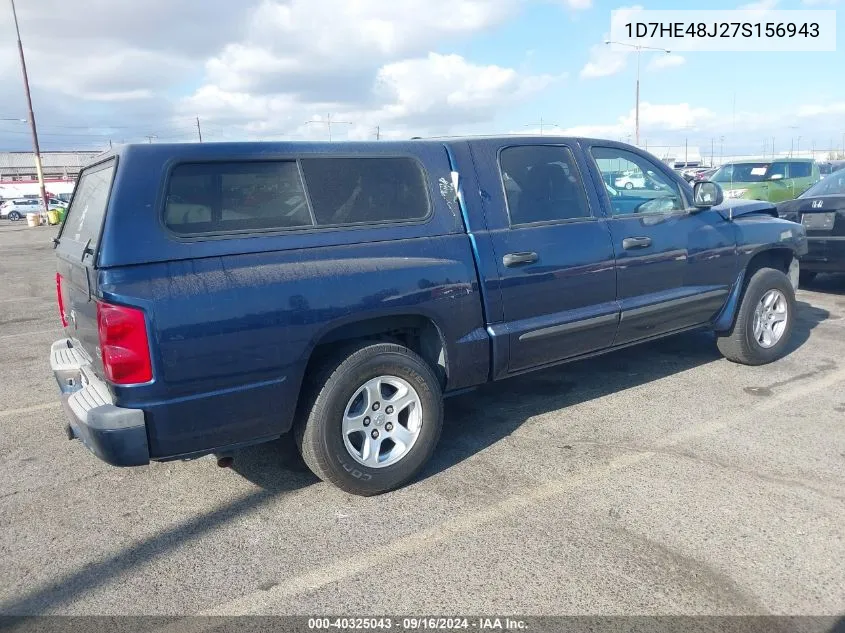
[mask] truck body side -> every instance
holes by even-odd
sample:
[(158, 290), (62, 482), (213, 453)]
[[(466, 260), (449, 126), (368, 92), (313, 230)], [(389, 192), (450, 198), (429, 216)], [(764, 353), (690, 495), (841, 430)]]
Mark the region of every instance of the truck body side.
[[(143, 310), (151, 354), (152, 380), (135, 385), (103, 384), (114, 407), (143, 412), (145, 444), (122, 465), (195, 456), (277, 438), (292, 428), (304, 381), (316, 363), (353, 340), (395, 341), (412, 349), (436, 369), (444, 392), (455, 392), (490, 381), (696, 327), (731, 328), (747, 271), (756, 259), (787, 271), (803, 237), (799, 227), (748, 207), (734, 219), (729, 206), (696, 212), (686, 209), (662, 217), (615, 214), (587, 139), (458, 140), (355, 144), (354, 151), (344, 144), (230, 144), (129, 146), (104, 159), (88, 170), (109, 168), (114, 174), (98, 244), (74, 239), (72, 227), (64, 226), (57, 242), (58, 265), (68, 341), (54, 349), (54, 370), (63, 355), (102, 378), (97, 302)], [(164, 221), (165, 200), (174, 167), (185, 164), (361, 157), (411, 157), (424, 172), (430, 213), (421, 221), (185, 237), (169, 230)], [(500, 164), (503, 150), (524, 145), (564, 151), (584, 205), (582, 217), (523, 224), (512, 221)], [(676, 182), (682, 200), (692, 201), (692, 188), (665, 166), (657, 168), (665, 179)], [(628, 239), (647, 234), (650, 245), (633, 252), (625, 249)], [(77, 397), (78, 383), (62, 385), (65, 399)], [(600, 141), (601, 147), (647, 154), (620, 144)], [(74, 222), (74, 201), (67, 220)]]

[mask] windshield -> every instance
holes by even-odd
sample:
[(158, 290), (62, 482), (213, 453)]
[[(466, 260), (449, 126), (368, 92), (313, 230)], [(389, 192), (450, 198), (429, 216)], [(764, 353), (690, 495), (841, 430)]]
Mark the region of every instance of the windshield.
[(845, 169), (841, 169), (827, 176), (803, 193), (800, 197), (805, 198), (829, 195), (845, 195)]
[(758, 163), (748, 163), (728, 164), (721, 167), (710, 180), (721, 183), (730, 182), (761, 182), (766, 180), (771, 176), (772, 163), (764, 162)]

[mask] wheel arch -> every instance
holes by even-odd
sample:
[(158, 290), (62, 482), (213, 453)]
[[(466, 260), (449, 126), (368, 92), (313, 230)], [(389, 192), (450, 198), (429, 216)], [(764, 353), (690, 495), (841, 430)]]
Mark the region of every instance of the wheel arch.
[(765, 247), (753, 253), (745, 266), (740, 272), (734, 284), (728, 299), (722, 311), (715, 321), (713, 329), (718, 332), (724, 332), (729, 330), (733, 327), (739, 308), (740, 303), (748, 283), (754, 273), (763, 268), (772, 268), (788, 275), (793, 260), (796, 256), (792, 248), (774, 245), (770, 247)]
[(434, 372), (444, 390), (448, 383), (450, 371), (448, 346), (442, 328), (431, 316), (420, 313), (400, 313), (388, 315), (356, 318), (330, 324), (316, 336), (309, 350), (306, 364), (305, 375), (309, 375), (319, 363), (335, 351), (338, 345), (359, 341), (386, 342), (398, 343), (407, 347), (424, 359)]

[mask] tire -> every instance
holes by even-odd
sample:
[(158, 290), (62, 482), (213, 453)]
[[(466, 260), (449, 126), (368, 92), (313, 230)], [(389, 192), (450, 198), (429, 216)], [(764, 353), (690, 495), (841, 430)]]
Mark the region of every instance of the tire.
[(799, 285), (802, 286), (808, 285), (814, 281), (818, 274), (817, 272), (809, 271), (799, 271)]
[[(761, 268), (752, 275), (746, 286), (733, 327), (730, 331), (718, 334), (717, 342), (718, 348), (725, 358), (733, 362), (748, 365), (763, 365), (774, 361), (785, 355), (793, 331), (797, 313), (794, 289), (787, 276), (781, 271), (769, 268)], [(786, 319), (779, 336), (774, 343), (768, 347), (755, 336), (755, 315), (763, 300), (772, 290), (780, 294), (775, 307), (783, 303)]]
[[(439, 440), (443, 416), (443, 398), (439, 381), (427, 363), (413, 351), (399, 344), (363, 342), (349, 347), (322, 363), (306, 383), (295, 429), (296, 442), (305, 462), (317, 477), (351, 494), (370, 496), (393, 490), (409, 482), (429, 460)], [(416, 396), (419, 407), (414, 403), (389, 414), (391, 399), (404, 391), (388, 392), (399, 382), (410, 397)], [(361, 421), (349, 426), (362, 426), (370, 420), (367, 429), (344, 433), (346, 414)], [(370, 447), (368, 465), (359, 461), (364, 455), (363, 441)], [(410, 438), (415, 427), (416, 435), (404, 445), (399, 438)], [(379, 435), (378, 441), (372, 436), (376, 431)], [(381, 465), (373, 464), (383, 458)], [(395, 436), (400, 443), (392, 442)]]
[(624, 187), (626, 190), (630, 190), (633, 189), (633, 183), (629, 181), (625, 183)]
[(21, 216), (19, 212), (15, 211), (11, 211), (7, 216), (10, 221), (17, 221), (21, 219)]

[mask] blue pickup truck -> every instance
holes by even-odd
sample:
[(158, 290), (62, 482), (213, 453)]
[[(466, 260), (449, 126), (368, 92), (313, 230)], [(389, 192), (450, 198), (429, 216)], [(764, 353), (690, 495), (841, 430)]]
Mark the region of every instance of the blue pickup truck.
[[(239, 447), (272, 440), (292, 431), (306, 463), (320, 477), (351, 493), (370, 496), (411, 481), (435, 450), (442, 424), (444, 397), (485, 383), (696, 328), (710, 328), (724, 357), (743, 364), (764, 364), (785, 355), (795, 320), (798, 259), (808, 249), (803, 226), (778, 218), (771, 203), (735, 200), (725, 203), (716, 183), (697, 183), (695, 190), (647, 152), (616, 142), (577, 138), (485, 137), (366, 143), (253, 143), (126, 146), (88, 166), (81, 175), (56, 243), (58, 305), (66, 336), (52, 345), (51, 363), (69, 419), (66, 431), (111, 465), (128, 466), (214, 454), (229, 455)], [(650, 189), (615, 189), (607, 181), (624, 172), (649, 173)]]

